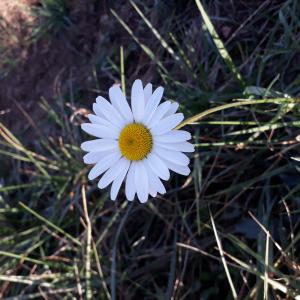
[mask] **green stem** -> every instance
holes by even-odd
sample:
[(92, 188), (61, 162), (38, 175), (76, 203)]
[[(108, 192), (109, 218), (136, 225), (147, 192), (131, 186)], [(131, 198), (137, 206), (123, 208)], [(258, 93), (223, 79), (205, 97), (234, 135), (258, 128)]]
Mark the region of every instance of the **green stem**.
[(286, 103), (293, 103), (300, 102), (299, 99), (285, 98), (277, 98), (275, 99), (270, 99), (252, 100), (248, 100), (240, 101), (222, 105), (217, 107), (212, 108), (198, 114), (187, 119), (177, 126), (176, 129), (180, 129), (184, 126), (191, 124), (211, 114), (225, 109), (247, 105), (263, 104), (268, 103), (275, 103), (279, 104)]

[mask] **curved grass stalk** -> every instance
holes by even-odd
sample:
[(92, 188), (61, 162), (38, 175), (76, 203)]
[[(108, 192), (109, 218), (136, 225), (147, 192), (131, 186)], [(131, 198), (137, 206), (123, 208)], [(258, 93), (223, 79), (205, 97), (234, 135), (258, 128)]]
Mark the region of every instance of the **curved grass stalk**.
[(177, 126), (176, 129), (180, 129), (184, 126), (189, 125), (196, 122), (213, 113), (224, 110), (225, 109), (247, 105), (265, 104), (268, 103), (280, 104), (287, 103), (295, 103), (300, 102), (300, 99), (296, 98), (278, 98), (274, 99), (269, 99), (251, 100), (247, 100), (239, 101), (222, 105), (217, 107), (212, 108), (198, 114), (187, 119)]

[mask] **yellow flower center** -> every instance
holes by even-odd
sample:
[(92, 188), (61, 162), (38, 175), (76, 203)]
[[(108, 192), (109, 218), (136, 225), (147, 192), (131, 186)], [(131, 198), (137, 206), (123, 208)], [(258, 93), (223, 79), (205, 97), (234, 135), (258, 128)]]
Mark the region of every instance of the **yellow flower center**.
[(153, 145), (152, 136), (150, 132), (144, 125), (137, 123), (133, 123), (124, 127), (121, 132), (119, 138), (119, 147), (121, 152), (123, 156), (129, 160), (137, 161), (145, 158), (149, 154), (151, 150)]

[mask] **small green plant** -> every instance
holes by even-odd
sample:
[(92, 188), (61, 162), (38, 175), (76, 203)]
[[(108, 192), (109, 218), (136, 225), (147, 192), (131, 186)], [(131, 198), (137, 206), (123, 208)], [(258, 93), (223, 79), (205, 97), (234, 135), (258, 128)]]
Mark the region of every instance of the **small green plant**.
[(59, 35), (63, 31), (70, 27), (72, 23), (70, 16), (70, 11), (66, 0), (41, 0), (40, 5), (33, 8), (33, 12), (37, 19), (38, 25), (33, 31), (32, 36), (34, 41), (44, 36), (53, 35)]

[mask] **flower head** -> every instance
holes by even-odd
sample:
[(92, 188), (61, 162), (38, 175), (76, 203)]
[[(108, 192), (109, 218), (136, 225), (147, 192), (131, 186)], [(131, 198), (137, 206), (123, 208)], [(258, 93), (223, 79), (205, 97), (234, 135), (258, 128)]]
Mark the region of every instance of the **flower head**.
[(182, 113), (176, 113), (179, 104), (168, 101), (160, 104), (163, 93), (163, 88), (159, 87), (152, 93), (152, 84), (147, 84), (144, 89), (141, 80), (136, 80), (133, 84), (131, 94), (131, 109), (119, 86), (112, 86), (109, 90), (110, 102), (99, 95), (92, 107), (95, 114), (89, 114), (88, 117), (91, 123), (82, 124), (82, 129), (89, 134), (98, 138), (93, 140), (82, 143), (81, 148), (89, 153), (84, 156), (84, 163), (89, 164), (95, 164), (87, 176), (91, 180), (103, 174), (97, 185), (102, 189), (112, 183), (110, 198), (115, 201), (123, 181), (125, 181), (125, 193), (128, 200), (132, 201), (136, 193), (140, 202), (147, 202), (149, 194), (154, 197), (159, 193), (163, 195), (166, 191), (161, 180), (168, 180), (170, 176), (170, 170), (183, 175), (187, 175), (191, 172), (188, 167), (189, 159), (183, 152), (194, 152), (194, 146), (186, 141), (192, 137), (189, 132), (174, 129), (184, 118)]

